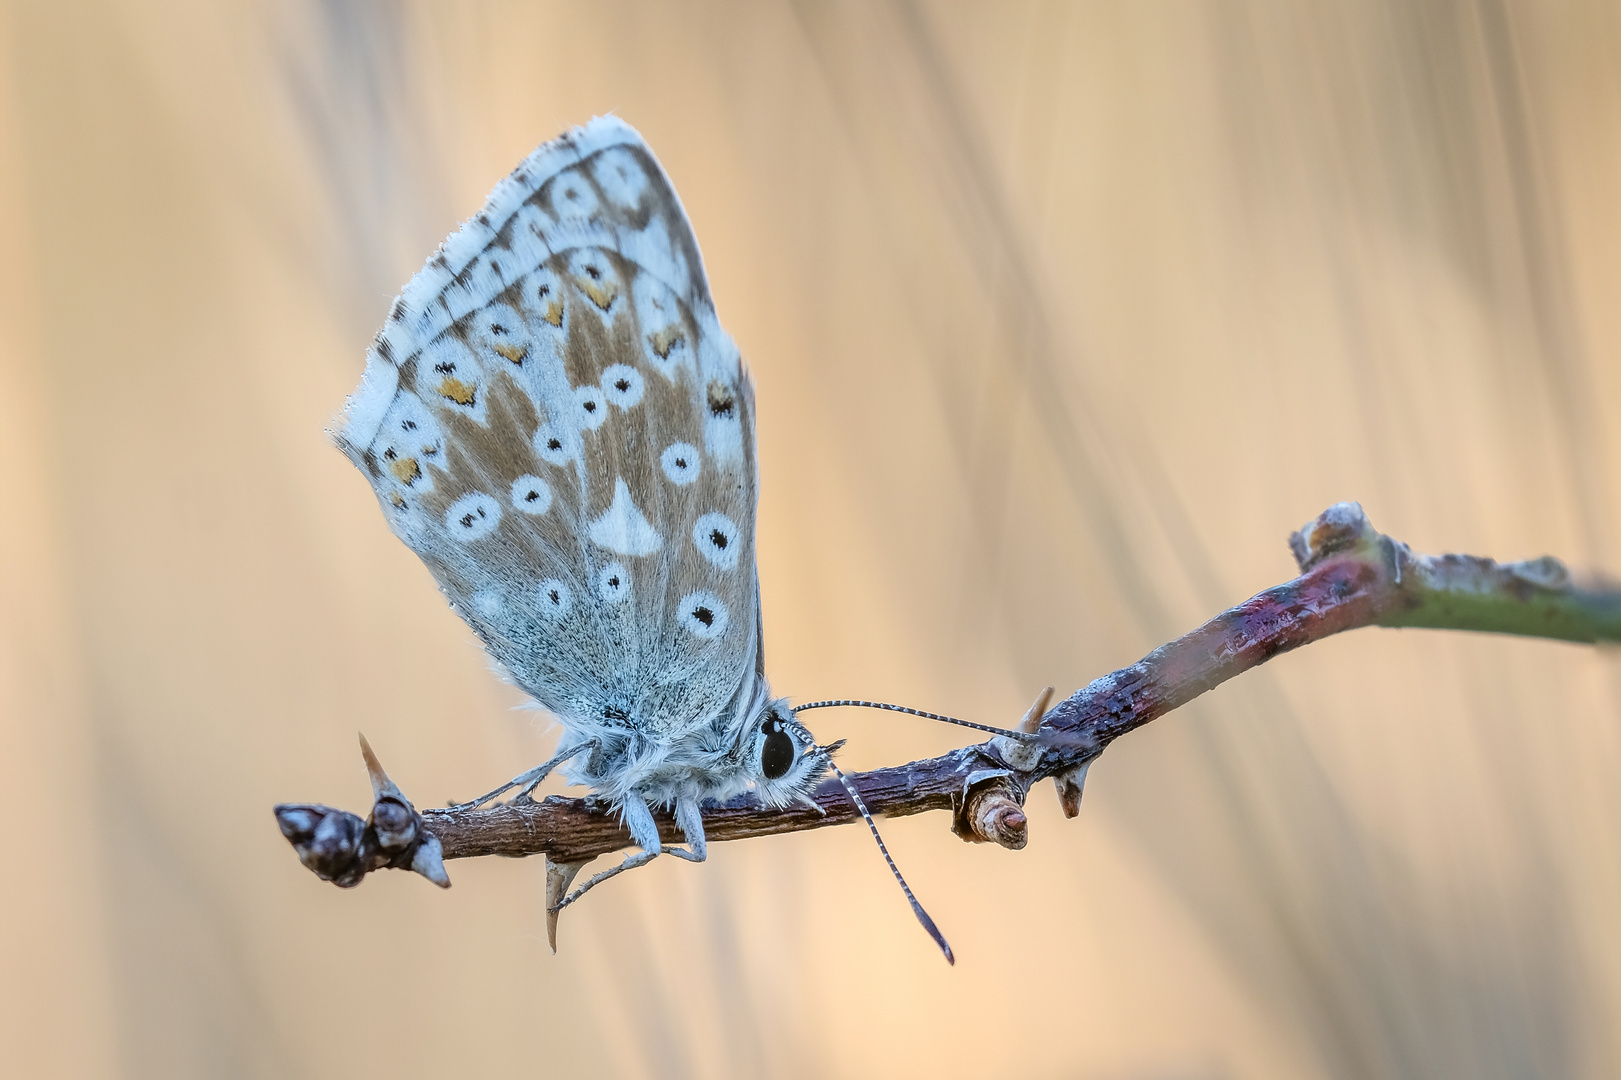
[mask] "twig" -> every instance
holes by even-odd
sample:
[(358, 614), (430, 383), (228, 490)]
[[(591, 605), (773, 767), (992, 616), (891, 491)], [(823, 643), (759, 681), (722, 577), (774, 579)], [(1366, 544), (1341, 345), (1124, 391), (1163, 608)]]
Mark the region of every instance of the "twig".
[[(1237, 606), (1138, 661), (1083, 688), (1048, 712), (1044, 692), (1020, 726), (1049, 736), (1041, 745), (998, 738), (933, 758), (849, 776), (872, 813), (895, 817), (935, 810), (952, 810), (952, 830), (964, 839), (1022, 849), (1028, 838), (1022, 804), (1032, 785), (1053, 778), (1066, 816), (1077, 815), (1088, 767), (1111, 741), (1280, 653), (1348, 629), (1374, 625), (1492, 631), (1589, 643), (1621, 640), (1621, 589), (1609, 584), (1577, 586), (1561, 563), (1550, 557), (1508, 564), (1462, 555), (1423, 556), (1374, 530), (1357, 503), (1335, 504), (1289, 540), (1302, 574)], [(275, 809), (283, 832), (309, 870), (343, 887), (352, 887), (375, 868), (408, 868), (448, 887), (442, 860), (487, 855), (547, 855), (549, 884), (564, 890), (582, 864), (633, 842), (602, 801), (553, 796), (472, 810), (415, 809), (384, 773), (362, 738), (377, 800), (369, 819), (317, 804), (284, 804)], [(767, 809), (748, 793), (703, 811), (707, 840), (718, 842), (846, 824), (859, 819), (849, 798), (834, 779), (813, 793), (818, 808)], [(658, 814), (662, 838), (673, 843), (683, 839), (669, 814)]]

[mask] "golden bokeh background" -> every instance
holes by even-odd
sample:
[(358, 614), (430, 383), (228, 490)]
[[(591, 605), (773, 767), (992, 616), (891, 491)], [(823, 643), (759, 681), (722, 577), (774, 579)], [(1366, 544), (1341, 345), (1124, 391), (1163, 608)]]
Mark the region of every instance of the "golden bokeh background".
[[(1377, 526), (1425, 551), (1462, 550), (1621, 571), (1621, 8), (1610, 2), (756, 3), (12, 2), (0, 23), (0, 558), (0, 792), (7, 828), (0, 939), (0, 1072), (21, 1077), (619, 1076), (646, 1077), (1017, 1076), (1144, 1080), (1287, 1077), (1605, 1077), (1621, 1073), (1621, 683), (1612, 653), (1481, 635), (1363, 630), (1281, 658), (1116, 744), (1093, 770), (1081, 818), (1064, 822), (1049, 786), (1032, 792), (1031, 846), (1019, 853), (961, 844), (939, 814), (889, 822), (886, 838), (960, 957), (949, 970), (916, 926), (863, 829), (719, 845), (704, 868), (668, 861), (614, 882), (563, 916), (558, 956), (545, 947), (540, 861), (453, 861), (449, 893), (394, 873), (341, 893), (300, 868), (269, 813), (278, 800), (368, 806), (357, 728), (419, 805), (473, 794), (541, 759), (554, 736), (501, 682), (325, 435), (394, 292), (534, 144), (606, 110), (637, 125), (663, 160), (697, 226), (720, 312), (757, 378), (764, 485), (758, 540), (770, 667), (775, 687), (797, 697), (864, 695), (1006, 723), (1048, 682), (1065, 693), (1293, 572), (1284, 537), (1334, 500), (1359, 498)], [(909, 717), (822, 713), (814, 725), (858, 769), (933, 754), (962, 739)]]

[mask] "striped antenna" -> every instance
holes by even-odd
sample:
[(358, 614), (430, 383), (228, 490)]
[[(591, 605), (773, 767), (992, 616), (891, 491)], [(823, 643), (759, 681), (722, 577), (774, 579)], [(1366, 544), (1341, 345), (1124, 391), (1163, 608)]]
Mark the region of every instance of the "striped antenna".
[(853, 699), (831, 699), (802, 704), (794, 707), (794, 712), (829, 707), (860, 707), (899, 712), (978, 730), (1026, 743), (1045, 742), (1043, 736), (1037, 733), (991, 726), (952, 717), (893, 704)]
[[(916, 898), (884, 843), (873, 819), (859, 793), (843, 771), (829, 760), (830, 766), (869, 828), (873, 837), (907, 899), (915, 916), (940, 949), (949, 963), (955, 965), (954, 955), (948, 943), (932, 919)], [(830, 704), (867, 704), (863, 703), (834, 702)]]

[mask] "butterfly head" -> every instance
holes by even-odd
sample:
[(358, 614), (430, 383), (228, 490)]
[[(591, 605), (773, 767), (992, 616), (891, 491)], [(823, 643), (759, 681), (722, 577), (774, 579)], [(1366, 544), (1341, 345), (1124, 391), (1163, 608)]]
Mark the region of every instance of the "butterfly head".
[(807, 728), (797, 720), (784, 698), (771, 701), (761, 714), (745, 744), (746, 759), (762, 799), (770, 805), (786, 806), (807, 796), (827, 772), (836, 745), (819, 746)]

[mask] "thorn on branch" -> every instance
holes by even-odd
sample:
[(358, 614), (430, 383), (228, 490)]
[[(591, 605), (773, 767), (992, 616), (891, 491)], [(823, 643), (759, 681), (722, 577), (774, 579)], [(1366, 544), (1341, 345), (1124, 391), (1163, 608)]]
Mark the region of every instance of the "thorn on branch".
[[(1022, 771), (1027, 771), (1035, 767), (1041, 756), (1042, 748), (1040, 744), (1012, 739), (1005, 736), (998, 736), (991, 740), (998, 753), (1012, 768)], [(1039, 731), (1055, 688), (1048, 686), (1041, 691), (1018, 725), (1018, 731), (1028, 734), (1034, 734)]]
[(1053, 779), (1059, 798), (1061, 807), (1066, 818), (1072, 819), (1078, 816), (1086, 777), (1093, 759), (1090, 759), (1066, 771), (1056, 774)]
[(548, 855), (546, 859), (546, 887), (545, 900), (547, 916), (547, 932), (548, 942), (553, 954), (557, 952), (557, 925), (562, 902), (567, 896), (574, 880), (586, 863), (554, 863)]

